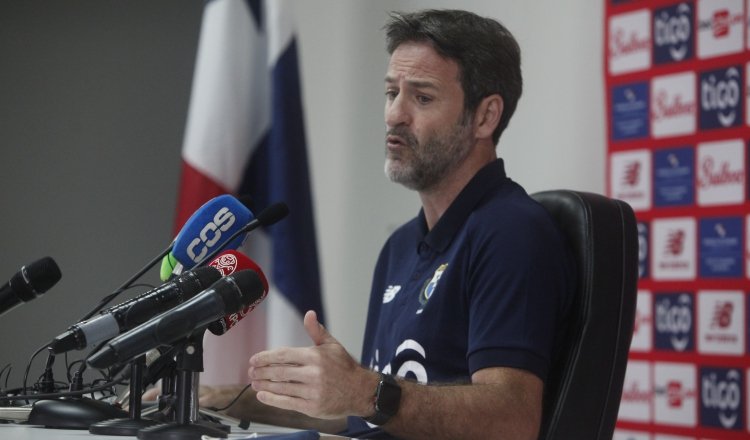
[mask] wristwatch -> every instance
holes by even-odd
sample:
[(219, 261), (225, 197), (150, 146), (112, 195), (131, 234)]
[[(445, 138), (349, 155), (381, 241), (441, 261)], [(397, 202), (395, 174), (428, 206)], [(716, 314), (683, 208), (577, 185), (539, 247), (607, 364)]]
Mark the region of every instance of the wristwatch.
[(400, 386), (392, 375), (380, 373), (380, 380), (378, 384), (374, 398), (375, 415), (364, 418), (369, 423), (380, 426), (388, 422), (388, 420), (396, 414), (400, 406), (401, 390)]

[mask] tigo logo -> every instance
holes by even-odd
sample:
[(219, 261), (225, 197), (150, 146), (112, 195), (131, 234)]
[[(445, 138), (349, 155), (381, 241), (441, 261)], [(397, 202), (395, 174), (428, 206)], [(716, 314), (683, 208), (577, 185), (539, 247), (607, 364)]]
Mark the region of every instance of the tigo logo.
[(655, 323), (656, 333), (655, 342), (658, 349), (682, 352), (694, 350), (693, 336), (694, 330), (694, 307), (692, 294), (684, 293), (655, 294)]
[(682, 61), (693, 57), (694, 36), (693, 27), (693, 9), (689, 3), (680, 3), (680, 4), (660, 9), (654, 10), (654, 64), (659, 64)]
[(702, 425), (712, 427), (739, 430), (743, 428), (744, 422), (743, 400), (742, 391), (744, 389), (743, 378), (739, 370), (735, 369), (705, 367), (700, 369), (701, 381), (701, 419)]
[(705, 72), (700, 75), (700, 94), (701, 100), (700, 129), (721, 128), (739, 126), (743, 119), (742, 114), (743, 94), (742, 87), (744, 83), (742, 77), (742, 69), (739, 65), (727, 68)]

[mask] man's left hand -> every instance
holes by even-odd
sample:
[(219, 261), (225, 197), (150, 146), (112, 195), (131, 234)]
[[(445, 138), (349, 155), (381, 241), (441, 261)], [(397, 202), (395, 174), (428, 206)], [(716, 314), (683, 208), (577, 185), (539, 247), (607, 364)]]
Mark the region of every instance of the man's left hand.
[(304, 327), (315, 346), (300, 348), (282, 348), (258, 353), (250, 358), (248, 374), (259, 401), (268, 405), (300, 412), (309, 416), (327, 419), (351, 415), (370, 416), (374, 413), (373, 396), (379, 379), (377, 374), (360, 366), (337, 340), (318, 321), (315, 311), (308, 311), (304, 318)]

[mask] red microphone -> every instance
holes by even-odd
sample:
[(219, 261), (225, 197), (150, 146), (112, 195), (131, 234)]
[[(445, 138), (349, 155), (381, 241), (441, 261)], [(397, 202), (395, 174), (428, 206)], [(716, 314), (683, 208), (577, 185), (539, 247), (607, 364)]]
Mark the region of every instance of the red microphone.
[(222, 276), (226, 276), (243, 269), (250, 269), (257, 273), (262, 283), (264, 289), (262, 295), (255, 301), (238, 312), (229, 314), (209, 325), (208, 328), (214, 335), (222, 335), (234, 326), (257, 306), (267, 295), (269, 288), (268, 282), (261, 268), (251, 259), (242, 253), (236, 250), (229, 250), (220, 254), (212, 261), (208, 265), (217, 269), (222, 273)]

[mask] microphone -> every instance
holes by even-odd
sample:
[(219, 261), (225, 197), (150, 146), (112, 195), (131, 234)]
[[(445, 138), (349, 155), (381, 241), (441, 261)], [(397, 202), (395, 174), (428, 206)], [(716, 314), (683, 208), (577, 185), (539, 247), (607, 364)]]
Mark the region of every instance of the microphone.
[(180, 268), (182, 268), (182, 266), (174, 257), (173, 253), (171, 251), (166, 255), (164, 257), (161, 263), (159, 276), (162, 282), (165, 282), (169, 280), (175, 275), (179, 275), (179, 273), (174, 273), (176, 268), (179, 264)]
[[(185, 266), (192, 267), (196, 266), (192, 262), (182, 261), (178, 261), (173, 252), (171, 252), (162, 259), (160, 270), (160, 279), (165, 282), (178, 275), (184, 270)], [(242, 239), (238, 238), (229, 243), (230, 239), (235, 238), (240, 235), (235, 233), (231, 238), (224, 241), (223, 245), (217, 246), (214, 252), (226, 248), (235, 249), (242, 244)], [(250, 211), (250, 219), (254, 219), (252, 213), (254, 208), (253, 202), (251, 197), (247, 195), (243, 195), (236, 198), (240, 203)], [(191, 220), (195, 213), (182, 229), (186, 230), (191, 228), (186, 225), (192, 225)], [(198, 222), (199, 227), (204, 226)], [(203, 261), (209, 258), (205, 256)], [(186, 253), (185, 249), (182, 253)]]
[[(232, 240), (239, 235), (243, 233), (247, 234), (261, 226), (266, 227), (272, 225), (285, 217), (289, 212), (288, 206), (283, 201), (272, 205), (263, 210), (259, 215), (231, 236), (228, 241)], [(200, 262), (195, 265), (198, 266), (202, 265), (207, 261), (214, 257), (220, 252), (223, 247), (217, 247), (215, 250)]]
[(221, 277), (221, 272), (212, 267), (203, 267), (185, 273), (173, 280), (122, 303), (104, 310), (99, 315), (71, 326), (68, 330), (54, 339), (48, 347), (55, 355), (75, 349), (79, 350), (104, 341), (119, 335), (145, 322), (154, 316), (168, 310), (201, 292), (211, 285)]
[[(81, 318), (82, 321), (88, 319), (133, 283), (147, 271), (170, 254), (182, 264), (191, 268), (196, 267), (191, 258), (195, 257), (199, 262), (210, 249), (219, 248), (233, 232), (254, 217), (251, 211), (231, 195), (223, 195), (214, 198), (205, 203), (191, 215), (173, 242), (164, 250), (118, 288), (113, 293), (102, 299), (96, 307)], [(234, 247), (238, 247), (243, 239), (239, 237)]]
[(22, 302), (28, 302), (47, 291), (61, 279), (61, 273), (59, 268), (55, 261), (50, 257), (43, 258), (24, 266), (16, 273), (0, 289), (0, 316), (19, 305)]
[(215, 335), (222, 335), (235, 325), (255, 308), (257, 304), (265, 298), (269, 289), (268, 281), (260, 267), (251, 259), (239, 251), (230, 250), (223, 252), (207, 265), (216, 268), (221, 272), (223, 276), (227, 276), (239, 270), (250, 269), (257, 273), (263, 286), (263, 290), (260, 300), (253, 304), (251, 304), (236, 312), (231, 313), (212, 323), (207, 328)]
[(102, 369), (117, 363), (124, 362), (160, 345), (170, 345), (188, 336), (196, 329), (204, 327), (225, 315), (235, 312), (248, 305), (260, 303), (264, 288), (258, 273), (248, 269), (239, 271), (215, 282), (211, 287), (184, 303), (166, 312), (107, 342), (104, 347), (89, 357), (87, 362), (91, 367)]
[[(172, 255), (174, 259), (186, 267), (193, 267), (205, 259), (210, 252), (227, 247), (238, 248), (241, 244), (243, 237), (233, 235), (254, 218), (253, 213), (233, 196), (225, 194), (211, 199), (199, 208), (186, 222), (174, 241), (172, 249)], [(232, 241), (227, 243), (231, 236)]]

